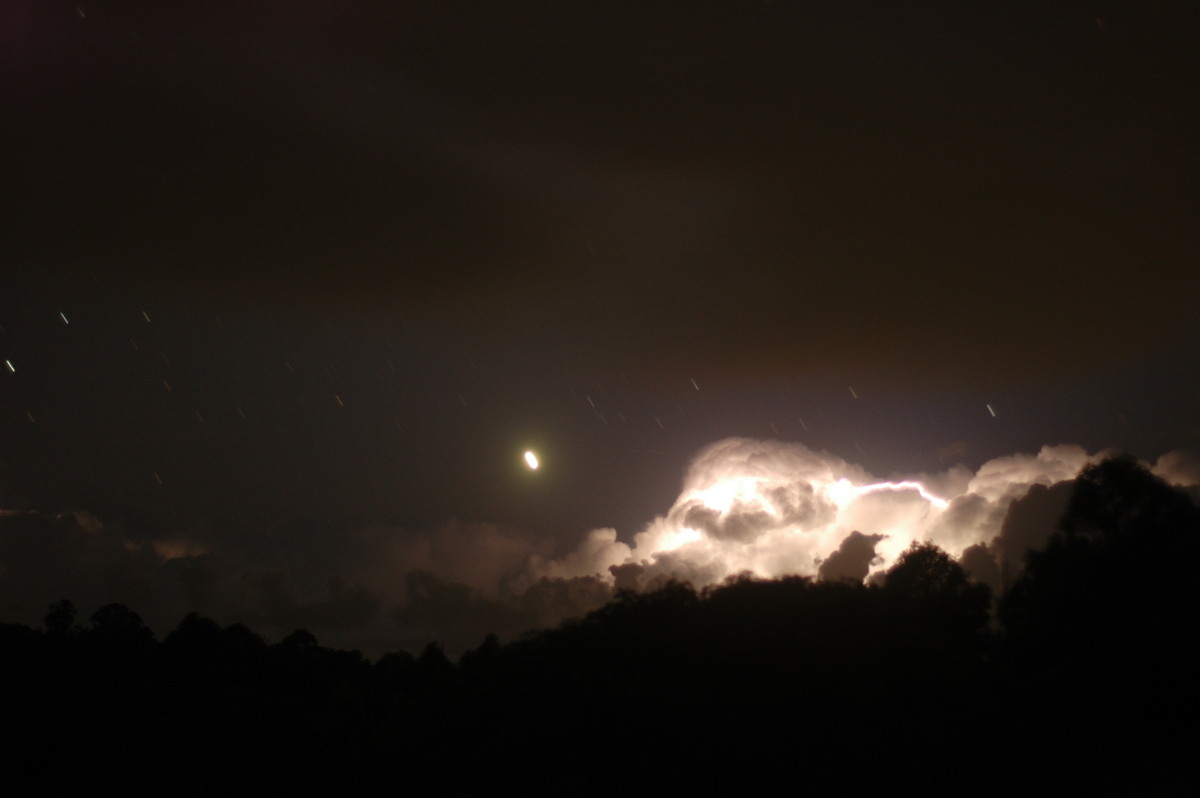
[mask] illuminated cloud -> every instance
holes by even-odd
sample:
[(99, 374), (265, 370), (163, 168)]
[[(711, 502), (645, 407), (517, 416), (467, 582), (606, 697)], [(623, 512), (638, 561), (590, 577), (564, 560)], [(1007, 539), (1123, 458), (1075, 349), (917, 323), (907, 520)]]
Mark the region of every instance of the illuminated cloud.
[[(973, 474), (960, 466), (943, 473), (884, 480), (843, 459), (793, 443), (730, 438), (703, 448), (692, 461), (675, 504), (634, 537), (628, 556), (621, 562), (609, 562), (622, 553), (615, 538), (590, 539), (584, 547), (559, 562), (533, 564), (537, 573), (585, 575), (588, 561), (620, 587), (647, 587), (666, 578), (686, 579), (701, 587), (747, 571), (766, 578), (794, 574), (833, 579), (866, 577), (888, 569), (911, 543), (931, 541), (958, 558), (971, 546), (989, 546), (1001, 533), (1010, 505), (1035, 486), (1046, 487), (1072, 479), (1091, 458), (1080, 446), (1047, 446), (1036, 454), (1019, 454), (993, 459)], [(1015, 530), (1005, 539), (1007, 557), (1018, 556), (1007, 549), (1038, 538)]]
[(1178, 487), (1195, 489), (1200, 483), (1200, 456), (1190, 452), (1178, 451), (1171, 451), (1159, 457), (1151, 470), (1155, 474), (1169, 483)]
[[(887, 481), (835, 456), (792, 443), (733, 438), (707, 445), (692, 459), (674, 504), (626, 542), (611, 528), (594, 529), (565, 553), (560, 540), (497, 524), (451, 520), (432, 530), (415, 530), (383, 524), (300, 527), (246, 535), (204, 527), (138, 533), (87, 514), (0, 513), (0, 620), (38, 625), (50, 603), (69, 597), (85, 615), (107, 602), (122, 602), (135, 609), (161, 637), (193, 610), (224, 623), (243, 622), (274, 641), (298, 627), (311, 629), (324, 645), (360, 649), (373, 656), (396, 649), (418, 650), (435, 639), (451, 654), (477, 645), (491, 631), (507, 638), (597, 609), (618, 590), (649, 590), (669, 579), (684, 579), (701, 588), (747, 571), (765, 578), (796, 574), (832, 581), (875, 579), (913, 542), (931, 541), (961, 560), (973, 577), (999, 588), (1017, 575), (1028, 549), (1041, 547), (1065, 510), (1075, 476), (1093, 457), (1078, 446), (1047, 446), (1035, 454), (1016, 454), (990, 460), (974, 472), (958, 465), (942, 473), (895, 476)], [(1196, 458), (1173, 452), (1159, 459), (1154, 471), (1195, 492), (1200, 476)]]
[(864, 535), (856, 530), (845, 538), (837, 550), (828, 559), (821, 563), (818, 573), (819, 578), (824, 581), (836, 581), (845, 580), (861, 582), (868, 576), (871, 564), (876, 557), (875, 546), (885, 538), (881, 535)]

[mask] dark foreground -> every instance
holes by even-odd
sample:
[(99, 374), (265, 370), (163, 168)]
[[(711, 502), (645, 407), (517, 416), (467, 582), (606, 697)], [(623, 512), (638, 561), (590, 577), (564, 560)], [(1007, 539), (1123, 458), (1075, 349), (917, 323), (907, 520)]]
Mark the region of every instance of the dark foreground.
[(371, 664), (358, 653), (327, 649), (303, 629), (270, 646), (248, 628), (189, 615), (161, 643), (125, 606), (109, 605), (78, 627), (68, 602), (51, 609), (44, 629), (0, 625), (0, 699), (9, 736), (6, 781), (20, 795), (112, 788), (124, 795), (305, 795), (381, 788), (397, 793), (472, 793), (509, 787), (528, 793), (772, 791), (842, 793), (900, 789), (942, 794), (1015, 794), (1052, 787), (1144, 794), (1183, 792), (1191, 781), (1198, 694), (1190, 652), (1196, 633), (1200, 515), (1191, 499), (1119, 457), (1084, 471), (1060, 531), (999, 601), (933, 546), (911, 548), (882, 585), (743, 579), (701, 592), (674, 582), (648, 593), (628, 593), (582, 620), (502, 646), (492, 637), (454, 664), (433, 644), (418, 656), (394, 652)]

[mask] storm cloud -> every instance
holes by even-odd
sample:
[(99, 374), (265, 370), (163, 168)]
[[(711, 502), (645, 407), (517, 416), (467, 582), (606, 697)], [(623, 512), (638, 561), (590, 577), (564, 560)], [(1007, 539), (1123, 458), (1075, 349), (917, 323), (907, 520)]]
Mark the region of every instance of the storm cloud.
[[(50, 604), (65, 597), (86, 611), (113, 601), (131, 606), (162, 636), (192, 610), (226, 623), (245, 622), (269, 637), (280, 638), (296, 628), (308, 628), (326, 644), (360, 649), (372, 656), (400, 648), (415, 650), (436, 639), (452, 653), (474, 646), (489, 632), (511, 639), (528, 630), (548, 627), (601, 606), (620, 590), (645, 590), (676, 578), (704, 588), (747, 572), (764, 578), (795, 574), (828, 580), (869, 580), (886, 571), (913, 542), (933, 542), (962, 561), (975, 578), (1001, 588), (1018, 574), (1027, 550), (1041, 546), (1056, 527), (1070, 497), (1073, 477), (1095, 457), (1078, 446), (1061, 445), (990, 460), (973, 472), (960, 466), (935, 474), (873, 476), (854, 463), (794, 443), (731, 437), (702, 448), (689, 466), (674, 504), (627, 539), (612, 527), (592, 530), (567, 549), (555, 538), (500, 524), (451, 520), (428, 531), (381, 524), (283, 528), (241, 537), (205, 526), (147, 532), (84, 513), (7, 512), (0, 517), (0, 609), (4, 620), (38, 625)], [(1194, 484), (1194, 459), (1181, 452), (1161, 457), (1154, 469), (1181, 484)]]

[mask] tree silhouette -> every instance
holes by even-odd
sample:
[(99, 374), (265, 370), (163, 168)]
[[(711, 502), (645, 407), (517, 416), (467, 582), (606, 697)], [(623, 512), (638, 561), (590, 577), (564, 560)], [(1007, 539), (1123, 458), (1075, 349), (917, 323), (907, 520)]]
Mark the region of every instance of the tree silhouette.
[(50, 607), (44, 619), (44, 624), (48, 633), (57, 637), (64, 637), (71, 631), (76, 615), (76, 609), (73, 603), (66, 599), (61, 599)]
[(138, 614), (123, 604), (113, 603), (99, 608), (90, 618), (92, 636), (98, 639), (130, 643), (134, 644), (147, 641), (153, 641), (154, 634), (143, 622)]
[(969, 583), (961, 566), (935, 544), (913, 542), (888, 572), (885, 585), (890, 592), (920, 601), (942, 599), (948, 596), (959, 596), (967, 590)]
[[(932, 543), (911, 545), (878, 585), (794, 577), (760, 579), (746, 573), (699, 592), (687, 583), (665, 582), (656, 589), (619, 591), (614, 600), (579, 620), (503, 643), (493, 634), (454, 664), (436, 642), (418, 654), (395, 652), (370, 665), (358, 652), (323, 647), (304, 629), (271, 646), (249, 629), (190, 614), (159, 645), (136, 613), (119, 603), (98, 609), (87, 628), (72, 631), (73, 606), (62, 601), (49, 608), (45, 632), (0, 625), (0, 703), (29, 741), (21, 751), (47, 751), (67, 728), (80, 742), (72, 754), (80, 784), (46, 783), (46, 789), (121, 784), (136, 792), (164, 785), (184, 794), (309, 794), (338, 788), (342, 773), (392, 773), (401, 756), (407, 782), (418, 792), (479, 793), (536, 751), (538, 775), (549, 783), (565, 783), (595, 769), (597, 749), (620, 744), (655, 763), (712, 762), (726, 773), (793, 780), (796, 751), (814, 763), (855, 763), (811, 770), (805, 782), (837, 791), (874, 789), (928, 774), (928, 751), (937, 751), (939, 773), (957, 783), (977, 777), (980, 750), (1012, 765), (1012, 791), (1035, 770), (1105, 780), (1144, 774), (1153, 755), (1155, 773), (1172, 773), (1161, 752), (1182, 751), (1168, 731), (1200, 710), (1190, 665), (1198, 583), (1192, 572), (1200, 536), (1200, 513), (1186, 495), (1155, 478), (1127, 457), (1092, 465), (1081, 474), (1061, 528), (1002, 602), (1003, 638), (989, 624), (990, 590), (970, 582), (960, 564)], [(712, 768), (652, 765), (639, 787), (702, 790), (712, 787)], [(611, 786), (590, 775), (590, 787), (623, 788), (626, 771), (610, 767)], [(856, 554), (859, 569), (870, 551), (865, 545)], [(1130, 780), (1126, 792), (1147, 792)]]
[(1200, 553), (1200, 511), (1185, 494), (1151, 474), (1132, 457), (1123, 454), (1089, 466), (1082, 471), (1059, 529), (1043, 551), (1030, 553), (1027, 569), (1001, 605), (1001, 616), (1010, 638), (1069, 656), (1096, 645), (1107, 647), (1110, 634), (1173, 637), (1172, 626), (1197, 607), (1195, 564)]
[(962, 566), (934, 543), (913, 543), (900, 557), (897, 562), (886, 574), (884, 591), (895, 600), (913, 607), (922, 618), (941, 628), (948, 634), (962, 637), (964, 642), (979, 634), (987, 622), (992, 591), (985, 585), (971, 582)]
[(1005, 633), (1003, 672), (1014, 704), (1045, 719), (1045, 738), (1035, 741), (1041, 749), (1098, 759), (1127, 774), (1134, 766), (1131, 760), (1170, 742), (1174, 717), (1193, 717), (1200, 704), (1192, 670), (1192, 632), (1200, 605), (1200, 583), (1195, 570), (1200, 548), (1200, 512), (1187, 495), (1154, 476), (1129, 455), (1121, 455), (1087, 466), (1079, 475), (1066, 514), (1044, 551), (1030, 553), (1026, 570), (1001, 602), (1000, 615)]
[(314, 634), (306, 629), (296, 629), (284, 638), (278, 645), (280, 648), (296, 654), (310, 653), (316, 651), (319, 647), (318, 641)]

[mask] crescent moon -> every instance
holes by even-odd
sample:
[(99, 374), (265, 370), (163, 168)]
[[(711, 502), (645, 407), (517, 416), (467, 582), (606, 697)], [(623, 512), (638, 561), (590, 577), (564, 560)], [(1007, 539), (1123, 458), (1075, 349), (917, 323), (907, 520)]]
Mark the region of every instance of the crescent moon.
[(531, 470), (537, 470), (539, 466), (538, 458), (534, 452), (527, 450), (524, 454), (524, 459), (526, 463)]

